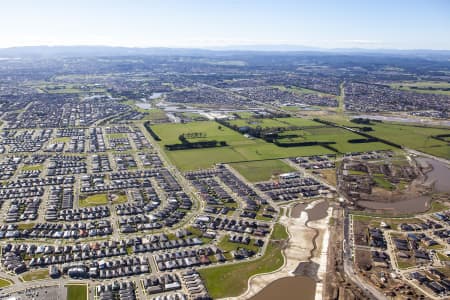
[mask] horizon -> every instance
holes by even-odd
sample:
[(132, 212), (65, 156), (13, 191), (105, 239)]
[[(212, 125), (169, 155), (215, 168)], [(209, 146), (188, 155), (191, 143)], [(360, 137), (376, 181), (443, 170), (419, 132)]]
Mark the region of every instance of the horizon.
[[(111, 45), (101, 44), (57, 44), (53, 45), (49, 44), (34, 44), (32, 45), (14, 46), (0, 47), (0, 50), (8, 50), (30, 48), (118, 48), (142, 50), (149, 49), (163, 49), (186, 50), (199, 50), (223, 52), (229, 51), (244, 52), (323, 52), (327, 53), (352, 51), (357, 52), (369, 52), (373, 53), (382, 52), (412, 52), (416, 51), (445, 52), (450, 51), (450, 48), (446, 49), (420, 48), (376, 48), (354, 47), (316, 47), (298, 44), (233, 44), (217, 46), (187, 46), (179, 45), (170, 46), (166, 45), (144, 46)], [(292, 49), (275, 49), (278, 47), (288, 47)], [(266, 49), (263, 47), (273, 47), (273, 49)]]
[(277, 1), (276, 6), (270, 0), (228, 1), (223, 0), (213, 1), (199, 0), (195, 1), (159, 0), (144, 3), (100, 0), (94, 2), (85, 0), (61, 3), (54, 0), (42, 0), (37, 7), (31, 0), (19, 0), (3, 4), (0, 14), (0, 27), (9, 29), (3, 31), (0, 48), (47, 45), (48, 46), (100, 46), (142, 48), (153, 48), (157, 47), (174, 48), (205, 49), (225, 47), (242, 47), (275, 46), (284, 45), (325, 49), (376, 49), (411, 50), (423, 49), (432, 50), (450, 50), (450, 40), (441, 38), (450, 32), (450, 2), (442, 0), (427, 1), (415, 0), (364, 2), (353, 0), (348, 0), (337, 3), (330, 0), (325, 0), (314, 2), (287, 0)]

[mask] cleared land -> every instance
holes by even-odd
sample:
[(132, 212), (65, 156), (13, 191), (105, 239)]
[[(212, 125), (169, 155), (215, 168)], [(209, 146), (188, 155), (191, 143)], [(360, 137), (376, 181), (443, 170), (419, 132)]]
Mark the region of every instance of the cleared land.
[(258, 161), (246, 162), (234, 163), (230, 165), (235, 169), (248, 180), (252, 182), (265, 181), (270, 179), (274, 175), (294, 171), (294, 169), (280, 160), (267, 160), (263, 161)]

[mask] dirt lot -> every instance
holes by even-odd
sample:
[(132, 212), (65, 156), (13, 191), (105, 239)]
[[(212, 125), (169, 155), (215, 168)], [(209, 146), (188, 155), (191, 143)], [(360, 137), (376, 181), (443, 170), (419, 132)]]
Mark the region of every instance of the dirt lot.
[(354, 220), (353, 223), (354, 236), (355, 244), (361, 246), (368, 246), (368, 239), (369, 241), (368, 232), (368, 228), (369, 222), (366, 221)]

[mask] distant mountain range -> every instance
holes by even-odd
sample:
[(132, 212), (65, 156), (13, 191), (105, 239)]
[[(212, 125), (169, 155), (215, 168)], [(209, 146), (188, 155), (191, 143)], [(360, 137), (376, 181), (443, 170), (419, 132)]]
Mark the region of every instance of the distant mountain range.
[(380, 49), (344, 48), (333, 49), (319, 48), (297, 45), (230, 45), (230, 46), (195, 48), (176, 48), (154, 47), (145, 48), (129, 47), (97, 46), (29, 46), (5, 48), (0, 48), (0, 57), (53, 56), (122, 56), (151, 55), (187, 55), (216, 56), (249, 53), (257, 54), (260, 53), (280, 53), (280, 52), (292, 54), (298, 53), (347, 54), (354, 55), (358, 54), (373, 55), (402, 55), (425, 57), (430, 57), (450, 60), (450, 50), (437, 50), (415, 49), (410, 50)]

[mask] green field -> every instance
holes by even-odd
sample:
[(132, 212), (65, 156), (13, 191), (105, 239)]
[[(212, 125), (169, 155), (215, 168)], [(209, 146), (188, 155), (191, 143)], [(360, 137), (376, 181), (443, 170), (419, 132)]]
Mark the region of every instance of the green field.
[(286, 227), (280, 224), (281, 223), (276, 223), (274, 226), (271, 238), (273, 240), (285, 240), (289, 238), (288, 234), (286, 230)]
[(163, 109), (156, 108), (152, 108), (148, 109), (142, 108), (136, 105), (137, 101), (131, 100), (127, 100), (120, 103), (128, 105), (131, 107), (135, 110), (141, 113), (145, 114), (144, 118), (141, 120), (146, 121), (161, 122), (169, 120), (168, 119), (166, 114)]
[(10, 280), (2, 278), (0, 278), (0, 288), (3, 288), (11, 285), (13, 283)]
[(103, 88), (92, 85), (87, 85), (83, 86), (86, 88), (81, 88), (81, 86), (79, 86), (71, 84), (65, 84), (57, 85), (59, 84), (55, 84), (53, 85), (49, 85), (39, 86), (37, 87), (40, 91), (51, 94), (74, 94), (85, 93), (96, 92), (100, 93), (101, 92), (105, 92), (105, 89)]
[(84, 198), (81, 198), (80, 196), (79, 205), (80, 207), (84, 207), (102, 205), (106, 205), (108, 202), (108, 198), (107, 194), (103, 193), (101, 194), (96, 194), (88, 196)]
[(70, 285), (66, 285), (67, 293), (67, 300), (86, 300), (88, 299), (87, 294), (87, 284), (68, 284)]
[[(226, 141), (228, 146), (224, 147), (171, 151), (164, 149), (168, 157), (179, 169), (183, 171), (210, 167), (217, 163), (225, 163), (255, 161), (300, 156), (318, 155), (334, 153), (332, 149), (327, 149), (319, 145), (311, 146), (281, 147), (257, 138), (247, 138), (243, 135), (213, 121), (193, 122), (185, 124), (160, 124), (151, 126), (153, 130), (161, 139), (160, 146), (180, 143), (179, 138), (180, 134), (202, 133), (203, 137), (199, 138), (189, 138), (190, 142), (211, 140)], [(348, 140), (364, 138), (359, 135), (343, 129), (323, 125), (309, 119), (293, 118), (280, 118), (278, 119), (257, 119), (257, 123), (250, 125), (265, 127), (283, 127), (296, 126), (305, 128), (297, 130), (284, 132), (279, 136), (284, 137), (277, 140), (282, 143), (307, 142), (334, 142), (331, 146), (341, 153), (392, 149), (392, 147), (380, 142), (362, 143), (349, 143)], [(239, 126), (247, 126), (249, 120), (239, 119), (231, 122)]]
[(228, 146), (224, 147), (170, 151), (164, 150), (169, 158), (177, 167), (183, 171), (210, 167), (216, 163), (225, 162), (234, 162), (260, 160), (291, 157), (296, 156), (304, 156), (326, 154), (333, 152), (320, 146), (314, 146), (283, 148), (259, 139), (250, 139), (232, 130), (213, 121), (206, 121), (204, 122), (193, 122), (185, 124), (158, 124), (152, 126), (153, 131), (161, 138), (160, 145), (174, 144), (180, 142), (178, 138), (180, 134), (192, 133), (197, 132), (205, 133), (206, 137), (199, 139), (190, 139), (190, 141), (203, 140), (209, 140), (226, 141)]
[(391, 191), (395, 189), (395, 185), (394, 185), (385, 178), (383, 174), (373, 174), (375, 175), (371, 178), (375, 181), (376, 185), (386, 190), (391, 190)]
[(433, 155), (450, 159), (450, 146), (448, 143), (432, 138), (431, 136), (442, 134), (448, 134), (449, 129), (441, 128), (425, 127), (408, 125), (389, 123), (382, 123), (378, 123), (370, 126), (375, 130), (368, 133), (376, 137), (382, 138), (412, 149), (431, 154)]
[(282, 86), (273, 86), (281, 90), (284, 90), (292, 92), (298, 94), (314, 94), (331, 96), (335, 96), (336, 95), (329, 94), (319, 91), (301, 87), (295, 86), (288, 86), (290, 87)]
[(22, 171), (35, 171), (39, 170), (41, 171), (43, 170), (43, 166), (41, 165), (25, 165), (22, 167)]
[(207, 288), (209, 295), (213, 298), (233, 297), (238, 296), (244, 292), (247, 288), (248, 280), (252, 275), (271, 272), (277, 270), (283, 265), (284, 261), (280, 244), (271, 240), (275, 237), (273, 233), (271, 239), (267, 247), (265, 254), (257, 260), (229, 265), (200, 269), (199, 272)]
[(318, 128), (312, 128), (303, 130), (287, 131), (283, 132), (279, 137), (294, 135), (298, 136), (296, 137), (281, 138), (277, 140), (282, 143), (311, 142), (335, 142), (330, 146), (342, 153), (353, 152), (362, 152), (376, 150), (382, 150), (391, 149), (392, 147), (383, 143), (376, 142), (364, 143), (349, 143), (348, 141), (352, 139), (360, 139), (364, 137), (344, 129), (328, 126)]
[(294, 169), (280, 160), (267, 160), (263, 161), (256, 161), (246, 162), (232, 163), (231, 166), (235, 169), (248, 180), (252, 182), (265, 181), (271, 179), (272, 175), (294, 171)]
[(22, 277), (23, 281), (27, 281), (40, 280), (49, 278), (49, 273), (48, 269), (38, 269), (40, 270), (30, 271), (28, 272), (23, 274)]
[(394, 143), (429, 154), (445, 158), (450, 159), (450, 146), (448, 142), (446, 142), (432, 138), (432, 136), (443, 134), (448, 134), (450, 128), (440, 127), (428, 127), (423, 125), (387, 122), (373, 122), (369, 125), (362, 125), (351, 122), (348, 118), (336, 116), (327, 116), (321, 118), (330, 121), (340, 125), (352, 127), (358, 127), (367, 126), (372, 127), (373, 131), (366, 132), (370, 135), (387, 140)]
[(238, 243), (234, 243), (229, 241), (229, 235), (225, 235), (219, 242), (217, 246), (225, 252), (231, 252), (236, 250), (239, 248), (243, 248), (254, 251), (256, 253), (258, 253), (259, 249), (259, 247), (253, 245), (253, 240), (247, 245)]
[(403, 82), (399, 83), (391, 84), (391, 87), (396, 88), (402, 90), (415, 92), (420, 93), (426, 93), (437, 94), (450, 95), (450, 88), (450, 83), (446, 82), (426, 81), (417, 81), (413, 82)]
[(236, 125), (242, 127), (246, 126), (254, 128), (258, 127), (267, 128), (274, 128), (281, 127), (283, 128), (291, 126), (305, 127), (314, 126), (322, 126), (322, 124), (316, 122), (310, 119), (289, 117), (291, 118), (285, 118), (263, 119), (257, 118), (239, 119), (231, 121), (230, 122), (231, 125)]

